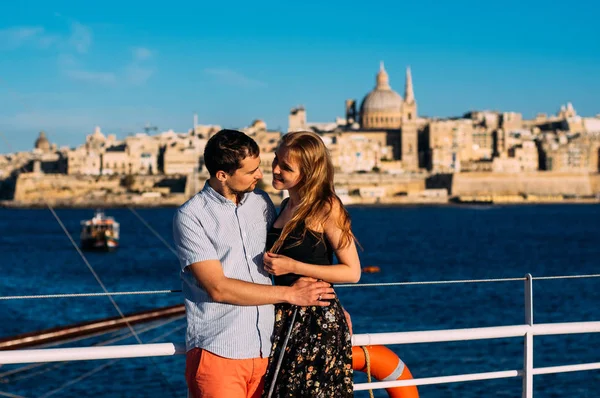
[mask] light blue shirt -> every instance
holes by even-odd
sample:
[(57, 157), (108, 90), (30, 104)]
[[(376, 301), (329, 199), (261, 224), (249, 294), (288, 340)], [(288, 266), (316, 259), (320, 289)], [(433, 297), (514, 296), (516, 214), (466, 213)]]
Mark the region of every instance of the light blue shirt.
[(270, 275), (264, 270), (262, 260), (268, 229), (275, 220), (276, 212), (273, 203), (265, 192), (258, 190), (246, 194), (237, 206), (214, 190), (207, 181), (203, 189), (179, 208), (174, 216), (173, 225), (174, 240), (181, 266), (181, 273), (187, 320), (186, 347), (188, 351), (196, 347), (207, 350), (222, 357), (237, 359), (268, 357), (271, 349), (271, 339), (274, 323), (274, 305), (250, 306), (241, 306), (215, 302), (199, 284), (189, 268), (194, 263), (209, 260), (220, 260), (225, 277), (260, 284), (271, 285)]

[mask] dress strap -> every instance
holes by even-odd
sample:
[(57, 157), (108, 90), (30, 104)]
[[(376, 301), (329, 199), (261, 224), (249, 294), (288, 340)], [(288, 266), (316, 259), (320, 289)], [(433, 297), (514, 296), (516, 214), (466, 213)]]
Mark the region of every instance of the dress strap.
[(280, 206), (280, 210), (279, 214), (281, 214), (287, 205), (289, 201), (289, 197), (286, 198), (282, 201)]

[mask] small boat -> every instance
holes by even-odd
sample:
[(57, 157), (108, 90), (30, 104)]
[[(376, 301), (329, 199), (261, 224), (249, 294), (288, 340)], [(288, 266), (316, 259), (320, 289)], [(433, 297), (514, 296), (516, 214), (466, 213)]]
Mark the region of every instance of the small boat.
[(115, 221), (113, 217), (107, 217), (102, 210), (96, 210), (94, 217), (89, 220), (85, 220), (81, 221), (81, 232), (80, 237), (82, 250), (100, 250), (109, 251), (118, 248), (119, 244), (119, 230), (120, 224)]

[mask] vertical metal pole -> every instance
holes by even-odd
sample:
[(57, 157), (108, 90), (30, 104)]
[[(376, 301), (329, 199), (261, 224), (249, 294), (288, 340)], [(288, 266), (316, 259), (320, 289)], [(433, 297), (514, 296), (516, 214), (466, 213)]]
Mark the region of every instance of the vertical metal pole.
[[(528, 329), (524, 338), (524, 356), (523, 379), (523, 385), (522, 398), (533, 398), (533, 335), (531, 329)], [(524, 297), (525, 301), (525, 324), (529, 326), (533, 326), (533, 303), (532, 280), (532, 274), (525, 274), (525, 281)]]
[(294, 324), (295, 320), (298, 310), (298, 306), (294, 306), (294, 310), (288, 331), (282, 346), (280, 350), (280, 354), (278, 359), (269, 390), (268, 394), (268, 398), (272, 398), (274, 390), (285, 352)]

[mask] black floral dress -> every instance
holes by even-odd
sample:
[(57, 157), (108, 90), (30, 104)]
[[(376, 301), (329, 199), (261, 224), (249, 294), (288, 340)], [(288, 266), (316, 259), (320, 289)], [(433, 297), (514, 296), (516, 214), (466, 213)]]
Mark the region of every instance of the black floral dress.
[[(276, 315), (272, 350), (267, 371), (263, 397), (268, 397), (269, 391), (273, 390), (272, 397), (353, 397), (352, 349), (349, 329), (339, 300), (335, 298), (328, 307), (299, 307), (287, 304), (279, 304), (275, 306)], [(302, 262), (326, 266), (332, 264), (333, 250), (327, 240), (321, 241), (318, 233), (308, 231), (300, 245), (288, 247), (301, 238), (299, 232), (304, 226), (299, 226), (298, 230), (291, 233), (278, 253)], [(275, 278), (275, 285), (290, 285), (298, 279), (299, 275), (287, 274)], [(281, 233), (281, 229), (272, 227), (267, 238), (267, 251), (271, 248)], [(291, 332), (283, 356), (279, 371), (275, 376), (277, 364), (285, 340), (291, 326)]]

